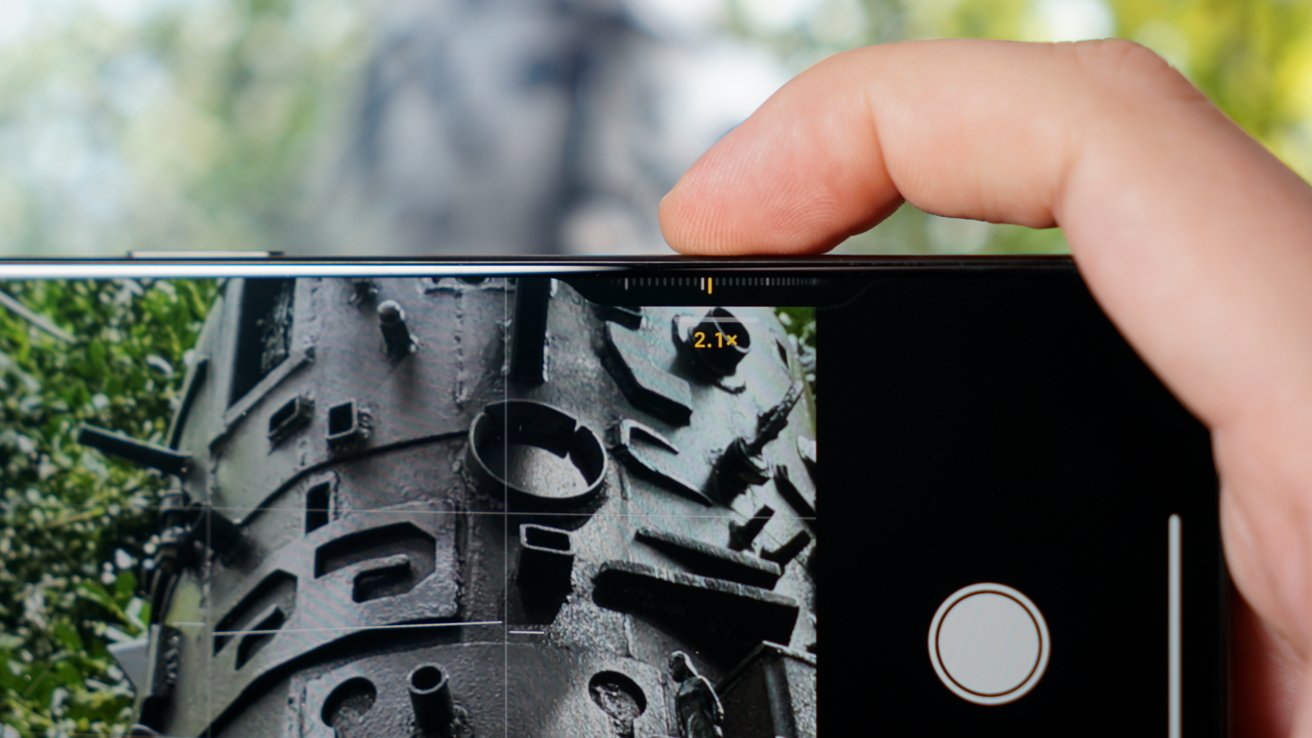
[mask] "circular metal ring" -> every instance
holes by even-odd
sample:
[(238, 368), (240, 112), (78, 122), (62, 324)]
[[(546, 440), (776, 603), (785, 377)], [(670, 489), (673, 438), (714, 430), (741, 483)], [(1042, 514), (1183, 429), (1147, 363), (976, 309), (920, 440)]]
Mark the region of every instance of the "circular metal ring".
[(509, 400), (487, 404), (470, 426), (468, 450), (471, 465), (485, 487), (503, 490), (511, 507), (533, 511), (550, 511), (576, 508), (594, 500), (599, 493), (607, 470), (607, 453), (598, 435), (566, 412), (546, 403), (529, 400)]

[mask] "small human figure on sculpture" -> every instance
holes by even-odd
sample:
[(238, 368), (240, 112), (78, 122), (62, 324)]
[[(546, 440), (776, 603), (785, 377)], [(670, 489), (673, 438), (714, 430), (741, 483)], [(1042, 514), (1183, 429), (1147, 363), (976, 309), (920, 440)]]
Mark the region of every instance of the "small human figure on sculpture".
[(723, 707), (710, 681), (696, 671), (688, 655), (681, 651), (675, 651), (670, 657), (668, 666), (670, 674), (677, 684), (676, 707), (681, 738), (722, 738), (723, 734), (720, 725), (724, 718)]

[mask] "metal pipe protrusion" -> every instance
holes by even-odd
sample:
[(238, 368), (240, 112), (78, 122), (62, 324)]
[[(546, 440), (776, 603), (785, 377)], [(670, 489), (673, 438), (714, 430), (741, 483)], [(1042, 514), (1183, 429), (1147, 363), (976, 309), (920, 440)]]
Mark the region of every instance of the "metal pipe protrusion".
[(77, 442), (106, 454), (125, 459), (138, 465), (155, 469), (163, 473), (181, 477), (189, 472), (191, 464), (191, 455), (166, 447), (138, 440), (125, 435), (90, 425), (84, 425), (79, 428)]
[(761, 558), (777, 563), (783, 568), (805, 550), (811, 543), (813, 539), (811, 535), (805, 531), (800, 531), (778, 548), (764, 553)]
[(378, 304), (377, 311), (380, 327), (384, 340), (387, 353), (392, 359), (397, 360), (414, 352), (417, 345), (405, 321), (405, 312), (395, 300), (388, 300)]
[(451, 726), (455, 718), (455, 705), (451, 694), (447, 677), (443, 670), (435, 664), (421, 664), (409, 673), (408, 680), (409, 694), (414, 712), (417, 726), (426, 734), (449, 738), (451, 734)]
[(762, 505), (755, 514), (745, 523), (740, 524), (735, 522), (730, 522), (730, 540), (729, 547), (734, 550), (740, 551), (748, 549), (773, 516), (775, 511), (767, 505)]
[(517, 280), (514, 310), (511, 326), (510, 364), (510, 376), (512, 380), (530, 386), (540, 385), (547, 380), (547, 330), (551, 291), (551, 278), (525, 277)]

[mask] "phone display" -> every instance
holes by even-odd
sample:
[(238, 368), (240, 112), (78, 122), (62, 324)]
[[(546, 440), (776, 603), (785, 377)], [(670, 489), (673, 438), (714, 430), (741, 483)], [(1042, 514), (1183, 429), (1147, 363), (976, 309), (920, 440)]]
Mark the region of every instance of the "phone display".
[[(126, 735), (315, 737), (722, 736), (911, 735), (1113, 734), (1131, 714), (1144, 735), (1224, 734), (1224, 576), (1208, 436), (1116, 334), (1064, 258), (944, 260), (421, 262), (109, 262), (1, 265), (6, 355), (53, 350), (79, 338), (43, 311), (55, 289), (84, 298), (95, 312), (187, 303), (191, 324), (136, 329), (177, 331), (145, 360), (171, 371), (144, 386), (122, 381), (124, 359), (85, 351), (105, 386), (53, 432), (68, 461), (49, 475), (76, 474), (86, 465), (134, 471), (132, 521), (92, 551), (139, 620), (76, 633), (114, 656), (115, 667), (87, 665), (85, 679), (123, 693)], [(0, 417), (0, 433), (28, 434), (18, 412)], [(88, 518), (118, 531), (105, 509), (87, 507)]]

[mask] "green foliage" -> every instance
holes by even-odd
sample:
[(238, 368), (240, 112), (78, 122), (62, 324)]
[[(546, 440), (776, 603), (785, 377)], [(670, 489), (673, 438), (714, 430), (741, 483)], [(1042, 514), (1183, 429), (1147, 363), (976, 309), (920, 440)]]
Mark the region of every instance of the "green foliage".
[(120, 254), (133, 249), (268, 248), (285, 243), (297, 225), (319, 136), (341, 109), (358, 71), (367, 4), (341, 0), (241, 0), (197, 0), (179, 3), (168, 0), (78, 0), (54, 3), (20, 1), (0, 7), (0, 232), (4, 252), (47, 256)]
[(157, 501), (167, 482), (157, 475), (101, 456), (75, 442), (76, 428), (83, 423), (97, 424), (157, 443), (166, 443), (167, 424), (178, 402), (186, 367), (174, 362), (188, 352), (217, 290), (214, 281), (164, 281), (5, 282), (7, 292), (75, 337), (72, 343), (60, 342), (9, 311), (0, 310), (0, 563), (0, 723), (24, 736), (117, 735), (130, 713), (131, 691), (107, 650), (108, 642), (140, 636), (149, 620), (148, 606), (139, 595), (138, 566), (150, 549)]
[[(296, 248), (315, 188), (332, 179), (321, 150), (338, 132), (347, 99), (356, 92), (375, 10), (350, 0), (203, 0), (181, 3), (164, 0), (76, 0), (62, 3), (8, 2), (0, 12), (0, 221), (5, 251), (40, 255), (121, 253), (128, 249), (207, 248)], [(834, 52), (872, 43), (921, 38), (964, 36), (1029, 40), (1063, 40), (1116, 35), (1143, 42), (1175, 64), (1238, 122), (1306, 178), (1312, 174), (1312, 3), (1289, 0), (722, 0), (734, 32), (796, 71)], [(949, 221), (905, 208), (875, 231), (849, 240), (843, 250), (887, 253), (1038, 252), (1066, 250), (1061, 232)]]
[[(1162, 54), (1237, 122), (1305, 178), (1312, 176), (1312, 3), (1283, 0), (1204, 0), (1196, 3), (1167, 0), (728, 0), (737, 33), (767, 48), (797, 71), (829, 54), (867, 44), (920, 38), (965, 37), (1050, 41), (1117, 36), (1137, 41)], [(849, 252), (906, 253), (1027, 253), (1067, 251), (1068, 247), (1059, 230), (1036, 231), (1011, 226), (952, 221), (905, 207), (872, 232), (852, 238), (839, 249)], [(802, 9), (790, 15), (778, 9), (784, 6)]]
[(810, 408), (813, 421), (816, 417), (816, 360), (817, 354), (816, 307), (776, 307), (775, 312), (790, 337), (795, 343), (806, 386), (806, 401)]
[(809, 383), (814, 384), (815, 379), (816, 343), (816, 311), (814, 307), (778, 307), (775, 311), (788, 333), (796, 339), (799, 356), (807, 373), (806, 378)]

